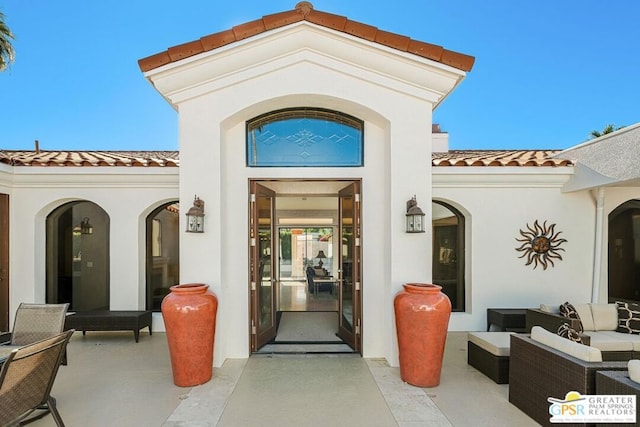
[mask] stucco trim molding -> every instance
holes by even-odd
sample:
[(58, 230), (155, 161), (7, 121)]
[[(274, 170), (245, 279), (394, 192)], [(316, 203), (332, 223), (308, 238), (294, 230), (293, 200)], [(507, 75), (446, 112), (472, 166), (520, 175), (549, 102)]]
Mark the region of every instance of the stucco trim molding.
[(465, 168), (432, 168), (432, 176), (433, 188), (562, 188), (573, 174), (573, 167), (555, 168), (533, 168), (511, 167), (490, 168), (486, 167), (469, 167)]

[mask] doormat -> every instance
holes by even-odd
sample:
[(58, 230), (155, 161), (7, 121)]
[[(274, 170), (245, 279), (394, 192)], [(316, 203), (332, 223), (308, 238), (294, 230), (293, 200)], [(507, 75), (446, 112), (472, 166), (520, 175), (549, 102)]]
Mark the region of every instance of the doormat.
[(338, 316), (337, 312), (283, 312), (280, 320), (275, 342), (341, 342), (342, 340), (335, 335), (338, 330)]
[(349, 354), (355, 354), (352, 348), (342, 342), (330, 343), (288, 343), (274, 342), (265, 345), (253, 354), (325, 354), (336, 354), (340, 353)]

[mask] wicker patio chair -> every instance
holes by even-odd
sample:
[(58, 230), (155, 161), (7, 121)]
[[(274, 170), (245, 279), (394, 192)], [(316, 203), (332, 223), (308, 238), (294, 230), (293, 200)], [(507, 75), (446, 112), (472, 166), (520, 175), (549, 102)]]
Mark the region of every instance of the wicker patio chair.
[[(21, 303), (17, 310), (10, 341), (0, 346), (0, 354), (9, 352), (13, 349), (27, 345), (61, 333), (64, 329), (65, 319), (69, 304), (45, 304)], [(67, 362), (66, 351), (62, 362), (65, 366)]]
[(10, 345), (15, 346), (22, 346), (30, 344), (58, 334), (62, 332), (64, 328), (65, 319), (69, 304), (43, 304), (21, 303), (17, 310), (12, 332)]
[[(57, 374), (66, 345), (74, 330), (70, 330), (63, 333), (14, 350), (9, 354), (0, 371), (0, 425), (4, 426), (21, 425), (42, 417), (49, 413), (53, 416), (57, 426), (65, 426), (56, 407), (56, 402), (50, 393)], [(32, 418), (25, 419), (37, 410), (43, 411)]]

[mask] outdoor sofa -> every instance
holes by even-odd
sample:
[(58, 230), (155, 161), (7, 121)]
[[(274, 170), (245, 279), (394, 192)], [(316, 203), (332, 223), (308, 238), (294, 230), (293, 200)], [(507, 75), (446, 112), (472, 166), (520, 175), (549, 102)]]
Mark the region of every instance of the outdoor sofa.
[[(640, 359), (640, 335), (635, 331), (629, 329), (629, 322), (635, 322), (634, 316), (640, 316), (640, 312), (636, 313), (629, 309), (630, 303), (622, 303), (584, 304), (573, 304), (579, 318), (567, 318), (560, 314), (558, 309), (560, 305), (542, 305), (536, 309), (527, 309), (526, 316), (526, 328), (528, 332), (535, 326), (540, 326), (553, 333), (558, 333), (559, 328), (564, 324), (568, 324), (571, 329), (579, 332), (583, 342), (602, 351), (603, 360), (618, 360), (627, 361), (631, 359)], [(637, 320), (640, 325), (640, 317)]]
[(622, 371), (627, 369), (628, 361), (602, 361), (602, 353), (599, 349), (574, 342), (534, 325), (530, 334), (512, 334), (510, 348), (509, 389), (509, 401), (541, 425), (551, 426), (549, 411), (549, 397), (563, 399), (569, 391), (575, 391), (581, 394), (596, 394), (596, 372), (603, 370), (610, 371)]

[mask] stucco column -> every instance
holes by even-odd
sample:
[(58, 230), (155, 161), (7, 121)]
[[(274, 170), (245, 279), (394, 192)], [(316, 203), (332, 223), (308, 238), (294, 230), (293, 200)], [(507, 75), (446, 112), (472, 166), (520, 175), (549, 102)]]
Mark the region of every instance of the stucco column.
[[(397, 344), (395, 330), (395, 318), (393, 314), (393, 298), (406, 282), (431, 282), (431, 200), (432, 196), (431, 175), (431, 105), (417, 102), (405, 111), (399, 111), (391, 122), (389, 153), (390, 174), (389, 181), (391, 230), (390, 253), (391, 286), (388, 305), (391, 316), (390, 323), (392, 344), (387, 359), (392, 366), (398, 366)], [(425, 233), (405, 233), (406, 203), (415, 194), (418, 204), (426, 214), (425, 219), (427, 225)]]
[[(180, 166), (180, 283), (203, 283), (209, 285), (209, 289), (219, 298), (218, 315), (218, 323), (215, 340), (214, 364), (218, 366), (223, 362), (225, 331), (220, 325), (221, 312), (226, 302), (221, 287), (221, 243), (222, 237), (221, 206), (223, 205), (220, 174), (221, 168), (221, 137), (220, 124), (222, 119), (212, 103), (204, 105), (201, 99), (195, 99), (180, 105), (179, 124)], [(205, 202), (204, 208), (205, 216), (203, 233), (186, 233), (186, 213), (193, 204), (195, 195)]]

